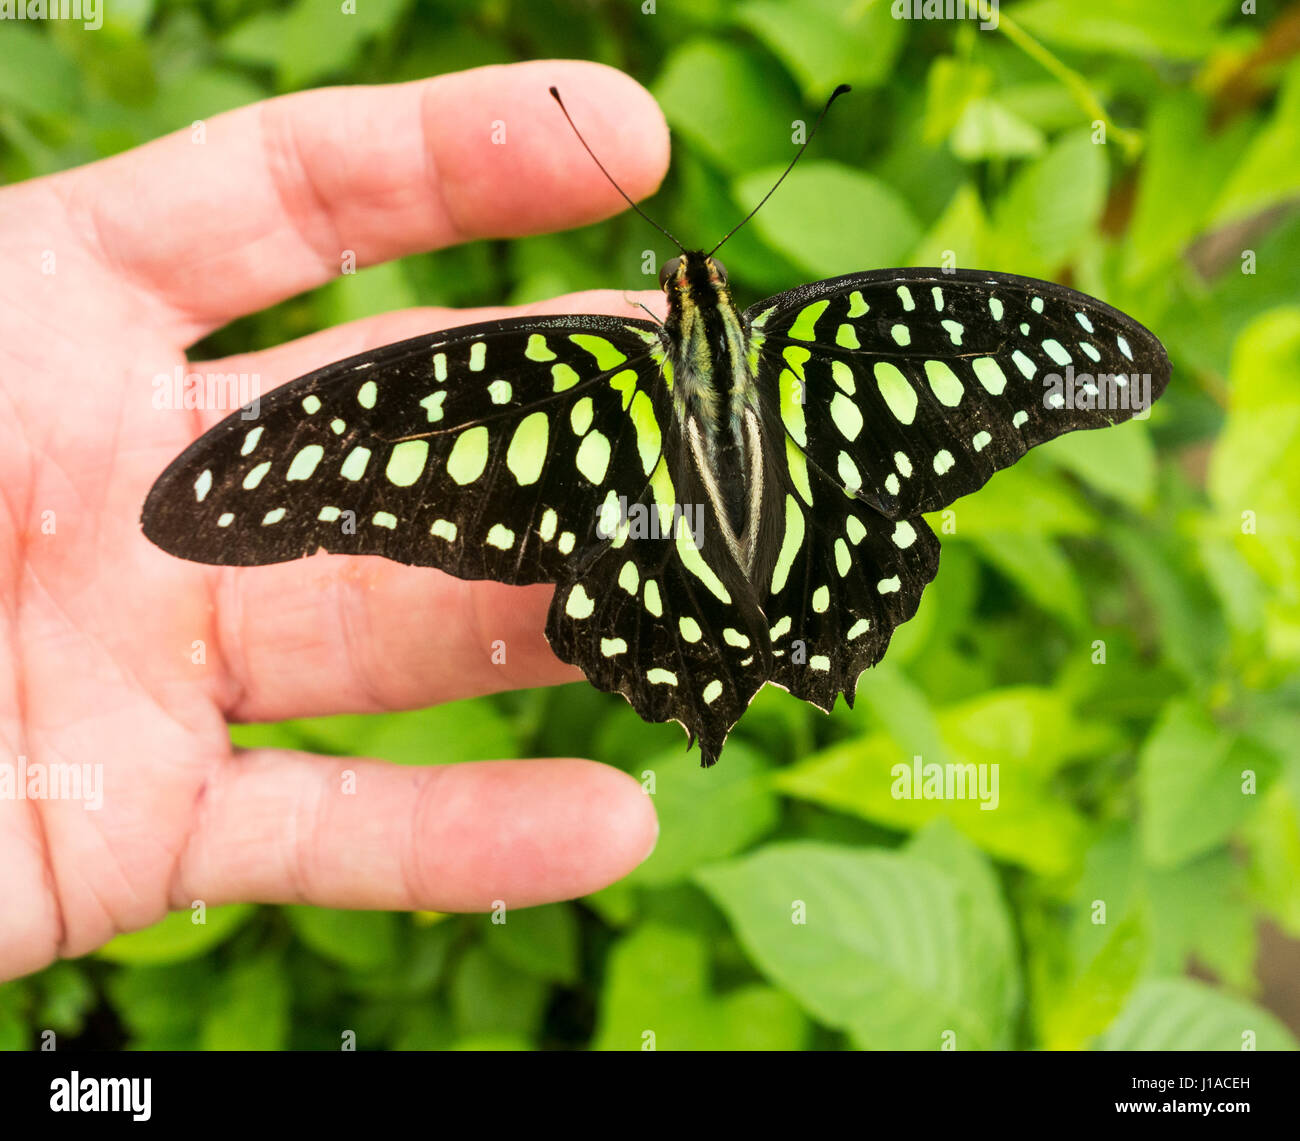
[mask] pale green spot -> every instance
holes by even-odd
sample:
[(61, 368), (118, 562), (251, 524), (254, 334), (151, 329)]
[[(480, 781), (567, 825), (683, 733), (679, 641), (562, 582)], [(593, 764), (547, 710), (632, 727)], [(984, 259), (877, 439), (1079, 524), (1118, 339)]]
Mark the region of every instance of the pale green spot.
[(936, 398), (947, 407), (956, 407), (960, 402), (964, 393), (964, 386), (948, 364), (942, 360), (928, 359), (924, 363), (925, 372), (931, 388)]
[(482, 371), (485, 366), (486, 350), (486, 344), (482, 341), (476, 341), (471, 345), (468, 365), (469, 371)]
[(496, 379), (489, 384), (487, 389), (492, 403), (499, 405), (504, 405), (510, 401), (512, 394), (512, 386), (508, 381), (501, 379)]
[(478, 425), (462, 432), (456, 439), (446, 461), (446, 473), (459, 485), (464, 486), (478, 479), (485, 469), (489, 454), (489, 432), (486, 426)]
[(575, 455), (575, 463), (580, 473), (592, 484), (599, 484), (604, 480), (611, 454), (611, 446), (607, 437), (600, 432), (593, 430), (584, 437)]
[(829, 672), (830, 668), (830, 661), (828, 656), (824, 655), (814, 655), (809, 658), (809, 665), (812, 669), (824, 672)]
[(908, 549), (916, 540), (916, 533), (914, 527), (906, 520), (897, 523), (891, 539), (899, 549)]
[(287, 481), (305, 480), (311, 477), (324, 455), (324, 448), (316, 443), (304, 447), (298, 451), (290, 465), (285, 477)]
[(835, 426), (844, 437), (851, 441), (855, 440), (862, 430), (863, 420), (861, 412), (855, 403), (842, 393), (836, 392), (831, 402), (830, 411)]
[(1090, 334), (1095, 332), (1094, 327), (1088, 315), (1082, 312), (1077, 312), (1075, 315), (1078, 322), (1083, 329)]
[(1079, 346), (1086, 355), (1095, 363), (1100, 361), (1100, 354), (1096, 347), (1087, 342), (1080, 342)]
[(866, 537), (867, 531), (865, 526), (858, 517), (852, 515), (847, 518), (845, 529), (850, 540), (854, 545), (858, 545)]
[(662, 617), (663, 612), (661, 596), (657, 582), (649, 579), (645, 584), (644, 591), (644, 602), (647, 610), (655, 617)]
[(777, 639), (781, 637), (791, 629), (792, 623), (791, 617), (787, 615), (781, 618), (770, 630), (770, 635), (772, 639)]
[(859, 637), (870, 628), (870, 620), (863, 618), (855, 622), (849, 629), (847, 633), (847, 639), (853, 640)]
[(285, 517), (286, 513), (286, 508), (280, 507), (266, 513), (262, 520), (262, 525), (269, 525), (277, 523)]
[(554, 537), (558, 522), (557, 512), (551, 508), (547, 508), (542, 517), (538, 532), (543, 541), (548, 542)]
[(264, 431), (264, 426), (257, 426), (246, 434), (241, 449), (241, 456), (247, 456), (256, 448)]
[(506, 464), (519, 486), (527, 486), (537, 482), (546, 462), (549, 433), (549, 419), (546, 413), (538, 411), (530, 414), (520, 421), (513, 434), (507, 450)]
[(346, 422), (339, 418), (333, 418), (330, 423), (331, 430), (337, 435), (341, 435), (346, 429)]
[(895, 466), (902, 477), (907, 478), (911, 476), (913, 470), (910, 458), (904, 453), (900, 451), (894, 453)]
[(449, 542), (454, 542), (457, 536), (458, 530), (457, 525), (453, 522), (443, 519), (438, 519), (432, 525), (430, 529), (430, 534)]
[(436, 382), (445, 382), (447, 378), (448, 374), (447, 358), (445, 353), (441, 352), (434, 354), (433, 361)]
[(490, 545), (502, 550), (509, 550), (514, 545), (515, 537), (515, 532), (500, 524), (494, 524), (485, 537), (485, 542)]
[(541, 362), (556, 360), (556, 354), (549, 349), (545, 336), (534, 332), (529, 337), (525, 351), (526, 358), (534, 361)]
[(1041, 314), (1044, 309), (1044, 302), (1042, 298), (1038, 296), (1034, 296), (1031, 301), (1031, 307), (1035, 313)]
[(618, 578), (618, 585), (631, 596), (635, 596), (639, 587), (639, 573), (635, 564), (631, 561), (626, 561), (620, 570)]
[(582, 584), (580, 583), (574, 586), (570, 592), (565, 605), (565, 612), (569, 617), (580, 620), (589, 618), (594, 611), (595, 603), (587, 594)]
[(671, 671), (661, 668), (653, 668), (646, 672), (647, 681), (656, 685), (669, 685), (675, 687), (678, 683), (677, 675)]
[(633, 399), (630, 410), (630, 419), (636, 434), (637, 446), (644, 472), (647, 476), (652, 473), (662, 451), (662, 439), (660, 427), (654, 412), (652, 400), (645, 392), (639, 391)]
[(897, 287), (897, 293), (903, 305), (905, 311), (911, 311), (915, 309), (915, 303), (909, 288), (906, 286), (901, 285)]
[[(256, 466), (248, 473), (243, 481), (243, 489), (252, 490), (258, 486), (271, 467), (271, 461), (264, 461)], [(208, 477), (207, 487), (211, 485), (211, 472), (204, 472)], [(206, 487), (198, 497), (201, 501), (206, 492)], [(197, 484), (203, 480), (202, 475), (196, 483), (196, 494), (199, 490)]]
[(357, 401), (363, 407), (369, 409), (373, 409), (377, 400), (377, 383), (371, 379), (362, 384), (357, 393)]
[(407, 487), (413, 485), (423, 472), (429, 451), (428, 441), (421, 439), (401, 442), (395, 446), (390, 456), (385, 473), (388, 480), (396, 486)]
[(697, 621), (689, 616), (681, 616), (679, 620), (679, 630), (682, 636), (687, 642), (696, 643), (702, 639), (702, 631)]
[(1027, 414), (1028, 413), (1023, 410), (1016, 412), (1013, 418), (1013, 426), (1018, 428), (1027, 423), (1029, 418)]
[(975, 451), (980, 451), (992, 441), (992, 437), (990, 433), (986, 431), (980, 431), (973, 437), (972, 442)]
[(719, 698), (723, 691), (723, 684), (719, 679), (713, 679), (704, 688), (702, 692), (702, 697), (706, 704), (711, 704)]
[(748, 636), (741, 632), (731, 627), (724, 628), (723, 635), (724, 640), (727, 644), (740, 649), (748, 648), (750, 644), (750, 640)]
[(979, 357), (972, 360), (972, 367), (976, 377), (984, 388), (992, 395), (1000, 395), (1006, 387), (1007, 379), (998, 362), (993, 357)]
[(345, 459), (340, 469), (340, 475), (344, 478), (354, 482), (359, 481), (364, 474), (371, 454), (370, 449), (362, 446), (356, 446)]
[(801, 309), (786, 335), (791, 339), (807, 341), (814, 341), (816, 336), (815, 329), (816, 323), (829, 305), (829, 300), (824, 299), (812, 303)]
[(880, 580), (877, 585), (878, 592), (882, 594), (897, 593), (901, 588), (900, 577), (896, 575), (886, 579)]
[(1022, 335), (1028, 336), (1030, 332), (1030, 325), (1026, 322), (1022, 322), (1019, 327), (1019, 330)]
[(793, 438), (803, 447), (807, 443), (806, 420), (803, 399), (805, 395), (803, 382), (788, 368), (782, 370), (778, 381), (779, 389), (780, 412), (783, 422)]
[(1032, 379), (1036, 371), (1036, 366), (1022, 351), (1016, 350), (1013, 354), (1013, 361), (1026, 379)]
[(813, 592), (812, 599), (812, 608), (818, 613), (824, 613), (829, 609), (830, 601), (830, 595), (829, 588), (824, 585), (819, 587)]
[(1118, 346), (1125, 357), (1131, 361), (1133, 360), (1133, 356), (1128, 340), (1120, 334), (1116, 339)]
[(900, 493), (901, 485), (898, 476), (891, 472), (884, 481), (886, 489), (891, 495), (896, 496)]
[(302, 400), (302, 406), (305, 412), (309, 415), (313, 415), (321, 408), (322, 404), (321, 400), (315, 395), (309, 395)]
[(836, 337), (836, 343), (839, 347), (856, 350), (861, 347), (854, 327), (847, 323), (843, 323), (838, 326)]
[(447, 396), (447, 390), (440, 390), (421, 399), (418, 404), (426, 410), (427, 422), (432, 423), (440, 421), (443, 417), (442, 405)]
[(635, 371), (630, 369), (625, 369), (612, 376), (609, 381), (611, 388), (620, 393), (622, 411), (627, 411), (636, 391), (637, 375)]
[(792, 482), (806, 504), (812, 505), (812, 495), (806, 454), (788, 438), (786, 442), (787, 463)]
[(1071, 363), (1072, 359), (1069, 354), (1056, 339), (1047, 339), (1042, 342), (1042, 348), (1055, 363), (1062, 366)]
[(573, 405), (570, 411), (570, 422), (573, 432), (580, 436), (586, 433), (592, 424), (594, 417), (594, 407), (592, 397), (584, 396)]
[(989, 309), (995, 321), (999, 321), (1003, 318), (1004, 308), (1003, 303), (996, 297), (990, 297), (988, 303)]
[(341, 511), (339, 507), (327, 505), (321, 508), (318, 514), (317, 519), (324, 522), (335, 522), (341, 517)]
[(845, 577), (851, 568), (851, 556), (847, 545), (843, 539), (837, 538), (834, 545), (834, 550), (837, 570), (840, 577)]
[(229, 526), (236, 516), (231, 512), (225, 512), (220, 515), (216, 525), (223, 528)]
[(865, 300), (861, 292), (855, 290), (849, 294), (849, 308), (847, 314), (850, 318), (856, 318), (866, 315), (869, 310), (869, 305)]
[(396, 517), (390, 513), (381, 511), (375, 513), (372, 519), (372, 525), (383, 527), (391, 530), (395, 530), (398, 522)]
[(957, 346), (961, 346), (964, 332), (964, 324), (950, 319), (945, 319), (941, 321), (942, 327), (948, 332), (953, 345)]
[(891, 335), (895, 342), (901, 347), (906, 347), (911, 344), (910, 329), (904, 324), (899, 323), (891, 326)]
[[(194, 486), (196, 500), (201, 503), (210, 491), (213, 484), (213, 475), (211, 469), (205, 469), (195, 481)], [(260, 471), (255, 482), (251, 486), (255, 487), (270, 466), (269, 462), (254, 469), (245, 480), (244, 487), (249, 488), (248, 478), (251, 478), (254, 473)]]
[(576, 536), (573, 532), (567, 531), (563, 531), (560, 535), (557, 541), (557, 548), (561, 554), (566, 555), (570, 554), (574, 548), (576, 541)]
[(860, 470), (847, 452), (840, 450), (837, 461), (837, 473), (841, 483), (849, 492), (856, 492), (861, 489), (863, 482)]
[(553, 391), (557, 393), (573, 387), (579, 383), (580, 378), (578, 373), (570, 366), (564, 363), (560, 363), (552, 366)]
[(611, 370), (626, 361), (626, 355), (620, 351), (606, 338), (590, 334), (570, 334), (569, 340), (595, 357), (598, 366), (601, 371)]
[(794, 497), (786, 494), (785, 527), (780, 551), (773, 572), (771, 591), (774, 595), (780, 593), (784, 588), (798, 552), (803, 543), (805, 527), (804, 515)]
[(600, 644), (601, 652), (604, 657), (614, 657), (627, 651), (627, 642), (621, 638), (602, 638)]
[(944, 307), (944, 299), (941, 287), (936, 286), (932, 288), (932, 300), (936, 311), (942, 311)]
[(955, 463), (954, 457), (947, 449), (941, 449), (936, 455), (933, 462), (933, 468), (936, 474), (943, 475), (953, 467)]
[(891, 412), (900, 423), (910, 425), (914, 422), (918, 399), (914, 389), (900, 370), (893, 364), (884, 361), (875, 363), (873, 370), (879, 390)]
[(836, 359), (831, 362), (832, 377), (837, 386), (850, 396), (855, 395), (856, 387), (852, 369), (847, 363)]

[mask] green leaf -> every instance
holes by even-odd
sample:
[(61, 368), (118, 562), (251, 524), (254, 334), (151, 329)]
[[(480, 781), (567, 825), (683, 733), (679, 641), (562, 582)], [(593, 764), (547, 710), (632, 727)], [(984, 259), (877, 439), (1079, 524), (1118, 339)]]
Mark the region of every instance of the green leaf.
[(737, 740), (727, 746), (727, 768), (701, 769), (693, 754), (684, 754), (680, 747), (637, 766), (635, 773), (645, 786), (653, 773), (653, 799), (661, 830), (653, 854), (627, 877), (631, 883), (658, 886), (682, 881), (701, 865), (745, 849), (776, 826), (780, 802), (766, 781), (768, 766), (753, 748)]
[(81, 1032), (86, 1015), (95, 1004), (97, 998), (94, 987), (81, 966), (70, 962), (56, 962), (35, 978), (42, 996), (35, 1017), (35, 1025), (43, 1029), (50, 1028), (62, 1035), (72, 1036)]
[(194, 958), (207, 952), (225, 940), (253, 914), (255, 908), (247, 903), (206, 909), (203, 913), (205, 922), (196, 924), (192, 919), (200, 913), (187, 910), (169, 913), (162, 921), (147, 929), (117, 936), (96, 952), (97, 957), (124, 964), (149, 965), (172, 963)]
[(78, 86), (76, 66), (60, 49), (52, 37), (7, 19), (4, 29), (4, 65), (0, 70), (0, 105), (12, 107), (20, 111), (43, 116), (67, 114), (73, 109)]
[(458, 1035), (506, 1034), (532, 1037), (540, 1024), (548, 996), (548, 985), (539, 978), (521, 972), (497, 958), (484, 947), (475, 946), (464, 953), (451, 984), (450, 995)]
[(727, 915), (743, 946), (762, 972), (797, 999), (824, 1024), (846, 1030), (864, 1048), (937, 1049), (951, 1041), (960, 1049), (997, 1048), (1006, 1044), (1008, 1031), (1004, 999), (1015, 965), (975, 922), (975, 901), (960, 877), (935, 869), (926, 859), (899, 853), (858, 850), (810, 842), (773, 844), (754, 854), (697, 872), (697, 878)]
[[(1089, 535), (1097, 530), (1097, 519), (1063, 478), (1040, 457), (1032, 456), (997, 474), (981, 490), (957, 500), (947, 511), (933, 513), (926, 518), (939, 535), (955, 534), (963, 539), (981, 536), (1003, 537), (1026, 535)], [(944, 519), (951, 513), (954, 529), (944, 529)]]
[(1096, 490), (1113, 498), (1136, 511), (1150, 506), (1155, 496), (1156, 459), (1147, 424), (1134, 420), (1102, 430), (1072, 432), (1052, 442), (1043, 452), (1044, 459), (1073, 472)]
[[(927, 769), (932, 754), (918, 754), (912, 743), (880, 734), (836, 744), (778, 773), (774, 783), (785, 793), (895, 828), (913, 830), (941, 816), (986, 852), (1047, 874), (1062, 874), (1075, 864), (1087, 825), (1071, 805), (1051, 792), (1051, 776), (1068, 760), (1108, 746), (1112, 739), (1104, 726), (1080, 724), (1060, 694), (1026, 687), (1000, 690), (942, 711), (938, 718), (945, 760), (938, 769)], [(929, 784), (936, 772), (944, 779)]]
[(1300, 198), (1300, 61), (1293, 61), (1284, 74), (1276, 108), (1267, 126), (1258, 133), (1243, 156), (1226, 168), (1231, 173), (1208, 220), (1208, 226), (1217, 228), (1261, 212), (1279, 203)]
[(281, 907), (281, 913), (304, 944), (323, 956), (347, 967), (362, 970), (372, 969), (394, 961), (397, 955), (400, 935), (400, 919), (393, 912), (348, 910), (296, 905)]
[(1221, 844), (1251, 809), (1252, 799), (1243, 789), (1243, 770), (1271, 769), (1275, 762), (1259, 745), (1219, 728), (1197, 702), (1182, 698), (1170, 701), (1143, 747), (1139, 758), (1138, 779), (1143, 854), (1146, 861), (1156, 867), (1172, 868)]
[(725, 171), (744, 171), (768, 164), (788, 162), (795, 150), (790, 123), (803, 116), (790, 83), (778, 65), (763, 56), (720, 40), (693, 39), (673, 50), (652, 90), (673, 130)]
[(972, 542), (984, 559), (1010, 578), (1022, 593), (1045, 611), (1059, 617), (1065, 625), (1078, 632), (1085, 624), (1088, 616), (1083, 590), (1072, 565), (1057, 542), (1048, 536), (1034, 535), (1013, 536), (976, 536)]
[(989, 247), (988, 224), (978, 192), (972, 184), (967, 183), (961, 186), (950, 200), (942, 215), (937, 219), (906, 260), (907, 265), (970, 268), (987, 264), (988, 258), (984, 251)]
[(1244, 1048), (1263, 1050), (1295, 1050), (1300, 1047), (1293, 1036), (1279, 1020), (1262, 1008), (1189, 979), (1175, 978), (1147, 980), (1137, 988), (1115, 1021), (1096, 1043), (1097, 1049), (1167, 1051), (1201, 1050), (1240, 1051)]
[(993, 74), (990, 68), (972, 61), (944, 55), (934, 60), (927, 75), (926, 100), (922, 141), (929, 146), (934, 146), (947, 139), (971, 103), (983, 97), (992, 86)]
[(287, 1046), (289, 1015), (290, 988), (282, 960), (278, 954), (265, 953), (249, 961), (238, 962), (217, 980), (201, 1022), (200, 1048), (204, 1050), (282, 1050)]
[[(825, 160), (801, 162), (751, 223), (770, 245), (815, 277), (822, 278), (860, 270), (865, 266), (897, 265), (920, 238), (921, 229), (905, 200), (884, 182), (846, 166)], [(759, 202), (780, 176), (782, 168), (771, 167), (746, 176), (737, 183), (736, 197), (743, 202)], [(837, 220), (833, 226), (825, 225), (828, 212)]]
[(645, 923), (618, 941), (609, 953), (597, 1032), (591, 1046), (597, 1050), (709, 1050), (798, 1049), (804, 1047), (808, 1029), (806, 1018), (791, 997), (769, 987), (750, 985), (720, 997), (709, 993), (709, 965), (706, 947), (696, 935), (654, 923)]
[(737, 21), (750, 28), (799, 80), (802, 90), (810, 99), (825, 99), (838, 83), (848, 83), (865, 87), (883, 82), (888, 76), (905, 34), (905, 23), (892, 18), (888, 3), (845, 4), (841, 0), (748, 0), (737, 13)]
[(994, 158), (1013, 158), (1038, 155), (1047, 147), (1045, 137), (1038, 128), (1026, 122), (995, 98), (980, 98), (966, 107), (952, 134), (952, 149), (957, 156), (968, 163)]
[(1048, 278), (1073, 258), (1085, 242), (1089, 241), (1104, 206), (1108, 175), (1103, 147), (1093, 143), (1088, 132), (1072, 132), (1061, 137), (1050, 149), (1019, 172), (1007, 193), (999, 201), (994, 212), (994, 228), (999, 238), (999, 269)]
[(484, 945), (505, 961), (533, 976), (564, 985), (575, 985), (579, 980), (580, 961), (579, 930), (576, 916), (570, 904), (560, 903), (547, 906), (509, 910), (503, 923), (486, 922), (483, 926)]
[(215, 988), (216, 973), (210, 960), (197, 960), (168, 966), (129, 966), (117, 970), (106, 980), (106, 989), (113, 1008), (129, 1032), (129, 1048), (135, 1050), (164, 1049), (197, 1049), (200, 1019)]
[(1015, 19), (1034, 35), (1061, 46), (1116, 55), (1140, 57), (1165, 56), (1174, 59), (1202, 59), (1218, 46), (1221, 36), (1219, 25), (1227, 12), (1236, 7), (1235, 0), (1202, 0), (1194, 5), (1151, 0), (1136, 5), (1129, 0), (1092, 0), (1084, 6), (1069, 0), (1032, 0), (1015, 8)]

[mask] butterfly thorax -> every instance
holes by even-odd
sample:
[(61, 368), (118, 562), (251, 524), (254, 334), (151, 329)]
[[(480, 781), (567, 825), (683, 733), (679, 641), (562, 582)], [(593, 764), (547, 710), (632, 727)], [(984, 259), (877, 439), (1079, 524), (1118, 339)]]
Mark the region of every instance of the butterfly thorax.
[(743, 317), (736, 309), (721, 265), (702, 252), (692, 251), (666, 265), (663, 280), (670, 307), (665, 327), (672, 366), (674, 425), (682, 443), (679, 471), (673, 473), (676, 487), (707, 506), (705, 546), (720, 546), (752, 582), (769, 569), (761, 555), (767, 545), (762, 542), (765, 494), (770, 490), (756, 379), (749, 367), (748, 333)]

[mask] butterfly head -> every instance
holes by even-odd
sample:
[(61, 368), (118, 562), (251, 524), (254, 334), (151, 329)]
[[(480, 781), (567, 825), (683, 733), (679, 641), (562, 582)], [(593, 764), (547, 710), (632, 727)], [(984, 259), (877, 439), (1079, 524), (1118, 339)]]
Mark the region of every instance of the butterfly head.
[(679, 308), (688, 303), (703, 304), (720, 296), (729, 296), (726, 269), (719, 260), (701, 251), (688, 251), (682, 255), (672, 258), (662, 265), (659, 275), (660, 288), (667, 294), (671, 308)]

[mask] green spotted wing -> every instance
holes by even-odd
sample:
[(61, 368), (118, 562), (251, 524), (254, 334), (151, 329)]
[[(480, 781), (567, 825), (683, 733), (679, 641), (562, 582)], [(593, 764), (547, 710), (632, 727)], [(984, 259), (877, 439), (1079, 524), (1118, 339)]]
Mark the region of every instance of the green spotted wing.
[(269, 393), (256, 408), (234, 413), (184, 451), (157, 480), (144, 506), (143, 531), (155, 544), (182, 558), (222, 565), (258, 565), (299, 558), (318, 551), (383, 556), (402, 563), (437, 567), (459, 577), (521, 584), (560, 581), (600, 542), (601, 507), (639, 498), (660, 458), (662, 409), (655, 410), (658, 368), (651, 354), (654, 324), (592, 316), (499, 321), (415, 338), (329, 365)]

